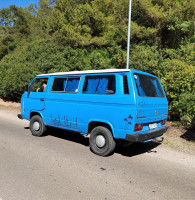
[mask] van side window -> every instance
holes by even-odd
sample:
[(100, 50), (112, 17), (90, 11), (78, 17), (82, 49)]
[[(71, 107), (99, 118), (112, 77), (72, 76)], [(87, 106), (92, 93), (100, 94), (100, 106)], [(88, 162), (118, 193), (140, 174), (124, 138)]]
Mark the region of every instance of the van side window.
[(66, 83), (67, 78), (54, 78), (53, 85), (52, 86), (52, 90), (50, 91), (57, 92), (64, 92), (64, 90)]
[(74, 93), (78, 92), (78, 89), (80, 78), (68, 78), (65, 89), (65, 92), (69, 92)]
[(96, 75), (92, 76), (86, 76), (85, 78), (83, 90), (83, 93), (88, 94), (114, 94), (116, 90), (115, 76), (113, 75)]
[(123, 78), (123, 82), (124, 94), (129, 94), (129, 89), (128, 82), (127, 75), (124, 75)]
[(29, 91), (30, 92), (45, 92), (45, 91), (47, 84), (48, 78), (36, 78), (30, 86)]
[(74, 93), (78, 92), (78, 88), (80, 80), (80, 78), (78, 77), (71, 77), (67, 78), (54, 78), (52, 89), (51, 91), (56, 92), (61, 92)]

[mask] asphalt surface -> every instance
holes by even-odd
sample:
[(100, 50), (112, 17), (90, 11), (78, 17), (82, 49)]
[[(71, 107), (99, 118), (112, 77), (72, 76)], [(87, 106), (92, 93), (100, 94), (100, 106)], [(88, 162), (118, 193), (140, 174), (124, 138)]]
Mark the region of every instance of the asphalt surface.
[(91, 152), (88, 145), (88, 140), (77, 134), (65, 131), (55, 129), (50, 131), (48, 135), (40, 138), (32, 136), (29, 129), (29, 121), (16, 119), (16, 111), (11, 111), (0, 108), (0, 200), (36, 200), (87, 199), (137, 199), (149, 199), (162, 200), (169, 199), (186, 200), (195, 199), (195, 155), (179, 152), (163, 145), (159, 145), (154, 143), (144, 144), (135, 144), (125, 149), (117, 147), (116, 152), (109, 157), (99, 157)]

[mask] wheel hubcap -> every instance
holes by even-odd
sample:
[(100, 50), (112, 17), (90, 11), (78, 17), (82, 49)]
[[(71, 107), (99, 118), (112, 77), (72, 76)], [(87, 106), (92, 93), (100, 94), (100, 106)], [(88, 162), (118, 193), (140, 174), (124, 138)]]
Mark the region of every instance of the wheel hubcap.
[(40, 129), (40, 125), (39, 122), (34, 122), (33, 124), (33, 128), (36, 132), (37, 131)]
[(100, 148), (104, 147), (104, 146), (106, 142), (106, 140), (104, 136), (100, 135), (99, 134), (96, 138), (96, 145)]

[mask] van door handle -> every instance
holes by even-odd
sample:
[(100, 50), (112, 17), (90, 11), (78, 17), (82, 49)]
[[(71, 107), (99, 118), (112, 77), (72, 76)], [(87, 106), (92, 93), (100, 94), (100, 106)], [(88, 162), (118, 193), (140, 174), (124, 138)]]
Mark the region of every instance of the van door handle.
[(41, 98), (40, 101), (44, 101), (44, 98)]

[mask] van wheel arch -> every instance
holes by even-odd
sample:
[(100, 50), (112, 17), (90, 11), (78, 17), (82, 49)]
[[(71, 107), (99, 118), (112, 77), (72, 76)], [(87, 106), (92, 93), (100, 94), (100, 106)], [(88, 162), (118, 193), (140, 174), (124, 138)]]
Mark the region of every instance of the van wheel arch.
[(90, 134), (93, 129), (98, 126), (102, 126), (108, 129), (108, 131), (109, 129), (112, 134), (113, 136), (113, 131), (110, 125), (104, 122), (96, 121), (91, 121), (88, 126), (88, 133)]
[(33, 116), (37, 115), (41, 117), (42, 118), (41, 114), (37, 112), (31, 112), (30, 115), (30, 120)]

